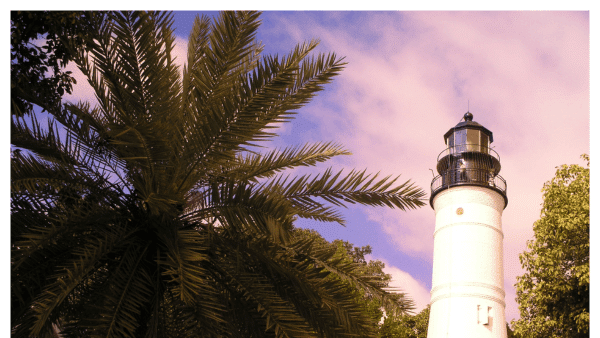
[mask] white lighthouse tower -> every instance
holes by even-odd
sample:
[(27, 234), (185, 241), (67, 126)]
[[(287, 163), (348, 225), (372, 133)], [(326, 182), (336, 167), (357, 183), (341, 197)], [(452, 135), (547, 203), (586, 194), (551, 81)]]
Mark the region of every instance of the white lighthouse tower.
[(492, 132), (473, 120), (473, 115), (468, 112), (464, 116), (464, 120), (448, 131), (444, 136), (447, 148), (438, 156), (437, 169), (439, 175), (432, 180), (430, 203), (436, 214), (431, 301), (428, 338), (506, 338), (505, 303), (503, 268), (503, 235), (501, 219), (502, 213), (508, 202), (505, 180), (498, 174), (501, 168), (499, 155), (488, 146), (493, 141)]

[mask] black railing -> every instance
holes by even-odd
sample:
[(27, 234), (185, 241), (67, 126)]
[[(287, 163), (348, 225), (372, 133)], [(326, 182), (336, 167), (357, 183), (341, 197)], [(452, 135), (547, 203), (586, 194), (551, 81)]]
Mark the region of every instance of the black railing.
[(491, 171), (497, 175), (501, 169), (500, 158), (498, 154), (492, 149), (483, 146), (470, 144), (466, 144), (464, 145), (460, 145), (446, 149), (439, 154), (438, 158), (437, 169), (438, 173), (442, 174), (450, 170), (459, 169), (465, 169)]
[(496, 151), (491, 148), (476, 144), (459, 144), (461, 145), (456, 145), (452, 147), (447, 148), (441, 152), (438, 156), (437, 160), (438, 162), (449, 155), (453, 155), (454, 157), (458, 157), (461, 153), (472, 152), (476, 152), (489, 155), (494, 158), (500, 163), (500, 157)]
[(500, 157), (497, 152), (490, 148), (477, 144), (460, 144), (445, 149), (438, 155), (437, 171), (441, 174), (433, 178), (431, 185), (431, 192), (430, 203), (433, 207), (432, 203), (434, 198), (440, 191), (456, 186), (479, 186), (492, 189), (500, 193), (504, 197), (505, 203), (505, 207), (508, 202), (506, 192), (507, 188), (506, 181), (498, 174), (501, 170)]
[(488, 170), (480, 169), (459, 168), (445, 171), (443, 174), (437, 176), (432, 180), (431, 187), (431, 193), (430, 204), (432, 201), (436, 194), (444, 189), (456, 186), (466, 185), (487, 187), (497, 191), (502, 194), (506, 203), (508, 202), (506, 193), (507, 189), (506, 181), (499, 175), (493, 173)]

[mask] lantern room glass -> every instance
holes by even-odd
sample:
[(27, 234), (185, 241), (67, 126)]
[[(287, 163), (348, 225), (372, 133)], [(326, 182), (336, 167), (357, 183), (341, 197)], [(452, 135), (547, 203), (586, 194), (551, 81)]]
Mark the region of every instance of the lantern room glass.
[(479, 152), (481, 150), (480, 147), (480, 131), (478, 130), (467, 129), (466, 132), (466, 150), (469, 151), (475, 151)]
[(476, 152), (489, 153), (489, 136), (485, 133), (476, 129), (461, 129), (453, 132), (446, 140), (447, 147), (451, 153), (471, 152), (475, 151)]
[(480, 132), (481, 145), (481, 149), (480, 151), (484, 153), (489, 153), (489, 136), (486, 134), (482, 132)]
[(459, 130), (454, 132), (454, 143), (456, 150), (456, 152), (463, 152), (466, 150), (465, 147), (467, 135), (467, 130), (463, 129), (464, 130)]

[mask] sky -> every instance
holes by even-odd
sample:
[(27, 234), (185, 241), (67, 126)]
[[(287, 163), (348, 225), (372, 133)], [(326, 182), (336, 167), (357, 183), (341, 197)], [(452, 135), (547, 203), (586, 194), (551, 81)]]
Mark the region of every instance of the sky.
[[(474, 120), (493, 132), (493, 148), (500, 156), (502, 167), (500, 174), (507, 182), (508, 204), (503, 214), (506, 317), (508, 322), (519, 317), (515, 287), (516, 277), (524, 273), (519, 262), (519, 255), (533, 235), (532, 225), (540, 216), (543, 184), (554, 176), (557, 165), (574, 163), (585, 164), (578, 156), (590, 152), (590, 85), (589, 12), (530, 11), (526, 12), (344, 11), (268, 11), (263, 13), (257, 38), (265, 45), (264, 54), (288, 54), (296, 44), (313, 39), (321, 40), (316, 52), (334, 52), (348, 63), (344, 70), (310, 103), (297, 111), (296, 119), (278, 128), (280, 136), (265, 146), (273, 148), (319, 141), (333, 141), (343, 144), (352, 154), (317, 167), (314, 172), (323, 171), (326, 167), (366, 169), (382, 176), (401, 175), (399, 181), (410, 180), (427, 192), (427, 201), (438, 154), (445, 149), (443, 135), (460, 121), (467, 110), (473, 114)], [(346, 225), (300, 221), (298, 225), (316, 230), (328, 240), (344, 239), (358, 246), (370, 245), (374, 250), (370, 258), (382, 260), (393, 279), (392, 286), (400, 287), (415, 300), (418, 312), (430, 302), (435, 214), (427, 202), (425, 207), (404, 212), (396, 209), (363, 207), (354, 205), (345, 210)], [(176, 51), (181, 65), (185, 59), (187, 39), (196, 12), (175, 12)], [(79, 78), (73, 95), (65, 100), (94, 100), (83, 78)]]

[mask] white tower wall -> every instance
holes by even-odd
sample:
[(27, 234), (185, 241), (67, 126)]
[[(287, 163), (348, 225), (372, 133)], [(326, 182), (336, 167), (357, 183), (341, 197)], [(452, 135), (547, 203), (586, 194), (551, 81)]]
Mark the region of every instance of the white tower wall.
[(506, 202), (501, 194), (491, 189), (477, 186), (455, 186), (436, 193), (432, 203), (436, 214), (436, 223), (434, 235), (434, 250), (430, 316), (428, 332), (428, 338), (506, 338), (504, 277), (503, 272), (503, 237), (501, 217)]

